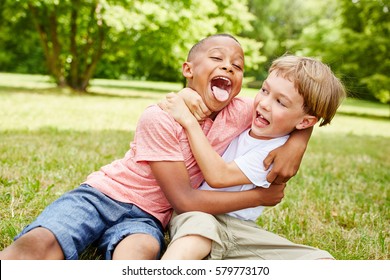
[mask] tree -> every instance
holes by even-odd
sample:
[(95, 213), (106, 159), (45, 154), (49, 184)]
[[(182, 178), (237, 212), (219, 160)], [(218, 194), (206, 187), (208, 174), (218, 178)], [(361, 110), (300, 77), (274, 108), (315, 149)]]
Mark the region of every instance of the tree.
[[(390, 82), (390, 59), (388, 55), (390, 43), (390, 1), (382, 0), (369, 1), (365, 0), (357, 1), (359, 0), (350, 1), (342, 0), (341, 3), (343, 23), (342, 24), (345, 46), (345, 59), (342, 68), (350, 76), (355, 78), (359, 87), (354, 93), (358, 96), (366, 98), (374, 98), (388, 102), (381, 92), (388, 89)], [(378, 86), (382, 89), (378, 91)]]
[(390, 59), (388, 55), (390, 43), (390, 7), (388, 1), (380, 0), (339, 0), (332, 5), (328, 5), (326, 9), (331, 10), (330, 15), (305, 27), (300, 38), (295, 43), (294, 49), (301, 51), (302, 54), (316, 56), (320, 57), (324, 61), (331, 65), (333, 69), (341, 75), (348, 89), (351, 96), (366, 99), (388, 101), (385, 97), (390, 83)]
[[(230, 33), (236, 36), (242, 44), (246, 54), (246, 65), (250, 68), (256, 68), (263, 58), (260, 52), (262, 44), (252, 39), (239, 37), (238, 35), (251, 28), (251, 21), (255, 18), (248, 12), (247, 1), (225, 0), (198, 0), (176, 1), (138, 1), (133, 6), (134, 16), (143, 16), (145, 24), (125, 24), (125, 31), (119, 34), (109, 52), (102, 57), (103, 62), (98, 69), (98, 75), (113, 75), (118, 78), (122, 76), (155, 80), (179, 81), (182, 77), (180, 64), (185, 60), (188, 51), (198, 40), (212, 34), (219, 33)], [(111, 20), (116, 21), (122, 17), (112, 17)]]
[(62, 1), (42, 0), (40, 1), (23, 1), (30, 14), (35, 27), (39, 35), (41, 45), (43, 50), (48, 71), (54, 79), (58, 86), (62, 87), (69, 86), (78, 91), (85, 91), (93, 75), (99, 60), (103, 52), (103, 46), (108, 28), (104, 23), (102, 14), (104, 7), (102, 2), (98, 1), (92, 1), (70, 0)]
[(292, 46), (291, 42), (299, 38), (303, 28), (312, 22), (316, 20), (321, 16), (320, 12), (325, 4), (319, 1), (297, 0), (275, 0), (271, 1), (265, 0), (249, 0), (249, 11), (254, 14), (256, 18), (253, 24), (253, 29), (245, 33), (245, 35), (258, 41), (264, 43), (263, 52), (267, 60), (262, 71), (253, 74), (260, 80), (264, 79), (267, 75), (267, 70), (271, 61), (275, 58), (292, 51)]
[[(8, 13), (15, 11), (20, 15), (14, 22), (31, 22), (27, 30), (33, 25), (38, 35), (47, 70), (59, 87), (68, 86), (78, 91), (87, 91), (90, 79), (96, 75), (110, 77), (132, 77), (152, 79), (180, 80), (180, 65), (190, 47), (198, 40), (208, 35), (219, 32), (228, 32), (236, 35), (249, 28), (252, 17), (247, 8), (247, 1), (223, 0), (152, 0), (148, 1), (142, 0), (26, 0), (12, 1), (8, 0), (6, 4)], [(247, 38), (243, 40), (248, 46), (248, 65), (256, 66), (253, 62), (259, 61), (261, 44)], [(9, 32), (19, 31), (10, 29)], [(31, 40), (30, 47), (34, 45)]]
[(47, 71), (45, 67), (41, 62), (43, 61), (43, 52), (39, 45), (39, 40), (38, 35), (35, 30), (30, 21), (26, 16), (26, 12), (19, 7), (18, 3), (9, 0), (7, 1), (2, 0), (0, 3), (0, 71), (8, 72), (27, 73), (35, 74), (39, 73), (43, 74), (47, 74)]

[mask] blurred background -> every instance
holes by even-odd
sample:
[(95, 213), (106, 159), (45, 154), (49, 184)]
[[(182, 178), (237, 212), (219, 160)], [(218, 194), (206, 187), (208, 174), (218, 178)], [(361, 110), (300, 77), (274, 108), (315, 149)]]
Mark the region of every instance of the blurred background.
[[(132, 139), (140, 115), (146, 107), (160, 100), (167, 92), (180, 90), (184, 83), (180, 68), (191, 46), (208, 35), (219, 33), (231, 33), (241, 42), (246, 56), (245, 80), (241, 95), (255, 96), (273, 59), (286, 53), (316, 57), (328, 64), (347, 87), (349, 97), (343, 102), (331, 126), (315, 129), (299, 172), (289, 183), (283, 203), (268, 209), (258, 220), (259, 225), (294, 242), (326, 249), (338, 259), (390, 259), (390, 144), (390, 0), (115, 0), (0, 0), (0, 250), (9, 245), (17, 233), (32, 220), (52, 201), (85, 180), (86, 175), (115, 159), (123, 157)], [(80, 258), (87, 259), (101, 258), (93, 249)]]
[(243, 46), (246, 56), (245, 82), (244, 86), (258, 88), (266, 74), (267, 69), (274, 58), (287, 53), (317, 57), (329, 65), (345, 83), (350, 97), (385, 103), (390, 103), (390, 7), (389, 0), (179, 0), (5, 0), (0, 0), (0, 72), (50, 75), (58, 86), (71, 88), (79, 92), (87, 91), (92, 78), (182, 82), (181, 66), (190, 47), (202, 38), (215, 33), (229, 33), (237, 37)]

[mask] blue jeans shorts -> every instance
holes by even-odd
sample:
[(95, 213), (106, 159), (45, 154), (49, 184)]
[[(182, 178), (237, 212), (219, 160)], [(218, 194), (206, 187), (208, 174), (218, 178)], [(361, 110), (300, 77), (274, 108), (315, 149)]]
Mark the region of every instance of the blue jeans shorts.
[(64, 253), (65, 259), (78, 259), (79, 256), (89, 245), (94, 244), (104, 253), (106, 259), (112, 259), (113, 252), (117, 244), (127, 236), (136, 233), (144, 233), (153, 236), (160, 244), (160, 254), (164, 244), (164, 232), (160, 222), (154, 217), (139, 208), (133, 204), (119, 202), (108, 197), (99, 191), (92, 187), (84, 184), (62, 196), (44, 209), (42, 213), (17, 236), (16, 235), (15, 240), (32, 229), (39, 227), (44, 227), (51, 231), (57, 239)]

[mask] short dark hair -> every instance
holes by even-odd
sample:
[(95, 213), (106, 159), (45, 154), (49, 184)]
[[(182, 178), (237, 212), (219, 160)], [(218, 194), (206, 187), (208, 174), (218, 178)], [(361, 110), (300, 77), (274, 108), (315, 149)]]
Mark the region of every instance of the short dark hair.
[(216, 34), (208, 36), (209, 37), (204, 38), (194, 45), (190, 50), (187, 57), (187, 61), (190, 61), (203, 44), (210, 39), (217, 37), (227, 37), (232, 39), (238, 43), (240, 45), (239, 41), (233, 36), (229, 34), (223, 33), (219, 33), (221, 34)]

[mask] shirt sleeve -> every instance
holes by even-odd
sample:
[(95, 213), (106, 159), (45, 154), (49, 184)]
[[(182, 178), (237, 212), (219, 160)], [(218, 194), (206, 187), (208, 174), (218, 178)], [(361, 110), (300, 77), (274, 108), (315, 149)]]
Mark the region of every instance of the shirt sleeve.
[(234, 160), (237, 165), (240, 169), (251, 182), (256, 186), (268, 188), (270, 184), (266, 179), (268, 171), (264, 170), (263, 160), (267, 156), (268, 152), (261, 149), (253, 149)]
[(182, 161), (184, 160), (179, 141), (179, 133), (183, 133), (179, 124), (165, 112), (156, 105), (152, 105), (145, 110), (141, 116), (139, 122), (138, 122), (133, 145), (135, 145), (135, 161)]
[(261, 145), (257, 146), (250, 150), (246, 153), (239, 157), (234, 160), (237, 165), (240, 169), (248, 178), (254, 185), (263, 187), (268, 188), (271, 183), (266, 180), (266, 176), (267, 176), (272, 165), (268, 170), (264, 170), (264, 166), (263, 161), (266, 157), (270, 151), (282, 145), (286, 142), (290, 135), (286, 135), (281, 137), (276, 138), (267, 141)]

